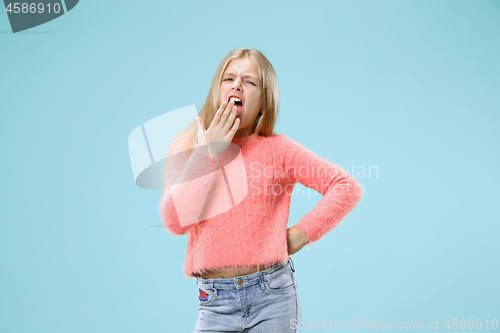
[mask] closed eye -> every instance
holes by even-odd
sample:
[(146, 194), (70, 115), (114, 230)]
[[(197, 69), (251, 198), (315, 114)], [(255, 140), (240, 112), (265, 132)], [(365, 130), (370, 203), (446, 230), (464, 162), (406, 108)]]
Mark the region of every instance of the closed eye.
[[(247, 83), (249, 83), (255, 86), (257, 85), (255, 83), (251, 81), (247, 81)], [(234, 80), (231, 78), (227, 78), (225, 79), (222, 80), (225, 81)]]

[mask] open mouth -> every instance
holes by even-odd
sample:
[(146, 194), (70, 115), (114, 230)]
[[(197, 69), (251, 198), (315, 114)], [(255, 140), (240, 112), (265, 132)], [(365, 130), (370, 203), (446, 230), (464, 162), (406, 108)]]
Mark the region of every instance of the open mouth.
[(228, 102), (231, 102), (229, 101), (234, 100), (234, 105), (238, 106), (242, 106), (242, 102), (238, 97), (232, 96), (230, 97)]
[(242, 103), (241, 99), (235, 96), (229, 96), (228, 103), (232, 100), (234, 101), (234, 105), (236, 106), (237, 110), (237, 116), (239, 116), (242, 110)]

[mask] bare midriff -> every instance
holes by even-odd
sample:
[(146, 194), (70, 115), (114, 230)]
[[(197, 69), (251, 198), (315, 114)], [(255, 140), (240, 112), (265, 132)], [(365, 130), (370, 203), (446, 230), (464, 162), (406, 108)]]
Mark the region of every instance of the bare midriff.
[(246, 267), (230, 268), (223, 269), (211, 271), (203, 274), (199, 274), (202, 278), (207, 279), (216, 279), (221, 277), (224, 278), (233, 278), (237, 276), (241, 276), (251, 274), (259, 271), (258, 266), (254, 265), (255, 266)]

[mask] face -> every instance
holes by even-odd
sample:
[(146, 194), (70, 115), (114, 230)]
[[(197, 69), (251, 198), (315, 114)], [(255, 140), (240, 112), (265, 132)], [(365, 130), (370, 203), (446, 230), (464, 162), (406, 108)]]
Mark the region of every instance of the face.
[(252, 60), (248, 58), (241, 59), (234, 59), (230, 61), (222, 77), (219, 94), (219, 107), (224, 102), (229, 102), (231, 96), (237, 96), (241, 101), (241, 105), (237, 105), (240, 121), (239, 128), (233, 137), (244, 137), (252, 134), (252, 130), (257, 116), (262, 108), (262, 99), (260, 91), (261, 81), (260, 83), (258, 69)]

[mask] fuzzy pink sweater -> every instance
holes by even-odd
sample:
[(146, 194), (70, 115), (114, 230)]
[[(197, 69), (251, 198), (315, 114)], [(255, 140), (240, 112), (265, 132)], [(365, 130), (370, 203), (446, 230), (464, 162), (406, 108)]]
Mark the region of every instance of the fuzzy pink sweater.
[[(288, 138), (286, 134), (265, 136), (255, 134), (242, 138), (233, 138), (232, 143), (223, 153), (213, 159), (204, 154), (196, 147), (188, 159), (165, 159), (165, 185), (159, 208), (164, 225), (173, 235), (189, 234), (183, 274), (189, 278), (216, 268), (259, 266), (260, 270), (267, 269), (277, 263), (286, 263), (288, 259), (287, 240), (287, 225), (293, 185), (299, 183), (320, 193), (323, 197), (312, 210), (301, 218), (295, 225), (301, 228), (309, 237), (309, 246), (338, 225), (346, 215), (352, 211), (362, 197), (362, 187), (351, 175), (339, 166), (319, 157), (301, 144)], [(179, 152), (177, 147), (172, 147), (169, 156)], [(236, 167), (230, 167), (231, 160)]]

